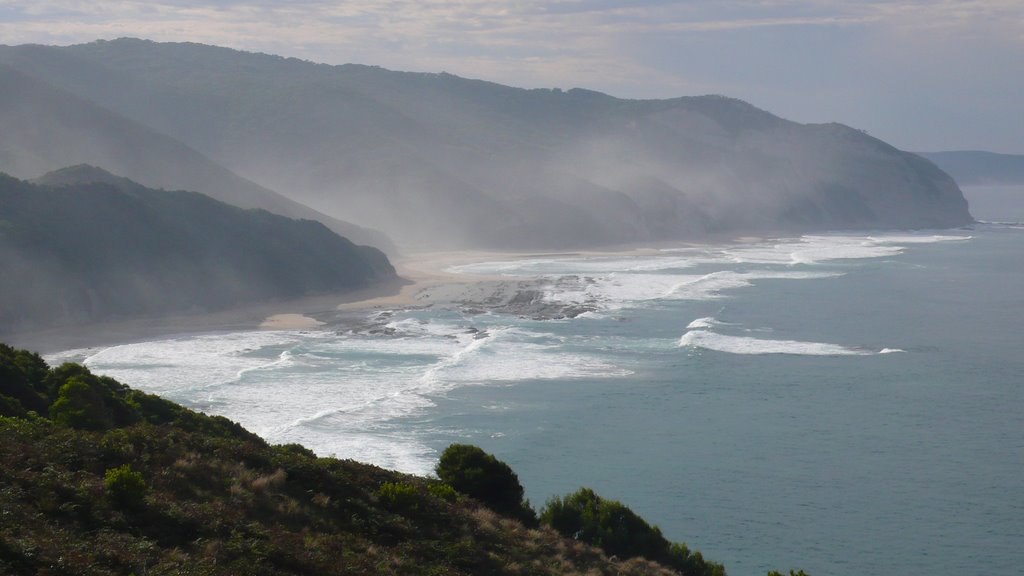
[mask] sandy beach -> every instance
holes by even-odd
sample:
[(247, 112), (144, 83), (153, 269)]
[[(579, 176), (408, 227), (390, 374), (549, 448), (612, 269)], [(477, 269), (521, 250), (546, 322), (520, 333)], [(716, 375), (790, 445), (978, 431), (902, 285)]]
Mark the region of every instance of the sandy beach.
[(527, 252), (452, 251), (413, 253), (393, 261), (399, 277), (396, 281), (347, 293), (320, 295), (295, 300), (266, 303), (211, 313), (142, 318), (6, 334), (0, 340), (11, 345), (45, 353), (84, 348), (100, 347), (179, 335), (247, 330), (312, 330), (348, 324), (357, 325), (365, 320), (368, 312), (419, 307), (456, 307), (472, 312), (495, 311), (539, 317), (575, 316), (587, 309), (568, 310), (540, 302), (539, 278), (477, 275), (449, 272), (452, 267), (473, 263), (543, 258), (652, 254), (659, 252), (657, 248), (625, 246), (617, 250), (537, 253)]

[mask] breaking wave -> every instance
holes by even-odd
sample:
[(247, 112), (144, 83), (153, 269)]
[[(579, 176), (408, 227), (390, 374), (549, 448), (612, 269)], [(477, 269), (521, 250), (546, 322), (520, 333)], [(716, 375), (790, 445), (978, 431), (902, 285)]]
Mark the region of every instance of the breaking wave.
[(866, 356), (882, 353), (825, 343), (785, 340), (774, 340), (749, 337), (724, 335), (704, 330), (690, 330), (679, 339), (679, 347), (698, 348), (734, 354), (751, 355), (777, 354), (819, 356)]

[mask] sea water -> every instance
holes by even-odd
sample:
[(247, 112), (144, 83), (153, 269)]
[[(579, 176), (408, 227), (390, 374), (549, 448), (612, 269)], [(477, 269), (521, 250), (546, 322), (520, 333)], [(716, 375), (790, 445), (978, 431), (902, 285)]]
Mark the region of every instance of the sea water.
[(193, 335), (55, 355), (50, 360), (78, 359), (95, 371), (209, 413), (225, 415), (275, 443), (299, 442), (321, 454), (351, 458), (413, 473), (430, 474), (440, 452), (453, 441), (477, 444), (512, 465), (535, 506), (585, 485), (626, 504), (665, 532), (726, 566), (732, 576), (750, 576), (799, 567), (816, 576), (865, 574), (1020, 575), (1024, 551), (1024, 225), (1006, 221), (933, 233), (843, 233), (664, 249), (642, 255), (541, 257), (462, 266), (452, 271), (539, 278), (551, 302), (586, 303), (596, 310), (572, 319), (546, 320), (455, 310), (416, 309), (374, 313), (391, 335), (369, 335), (338, 327), (312, 331), (259, 331)]

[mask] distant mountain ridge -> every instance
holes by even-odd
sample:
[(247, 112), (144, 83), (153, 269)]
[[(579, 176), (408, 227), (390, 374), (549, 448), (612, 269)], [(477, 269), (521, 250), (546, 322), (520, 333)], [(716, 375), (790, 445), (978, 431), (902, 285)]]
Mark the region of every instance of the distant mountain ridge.
[(941, 152), (919, 152), (918, 154), (934, 163), (949, 174), (961, 185), (1001, 185), (1024, 184), (1024, 155), (1014, 155), (980, 151), (943, 151)]
[(67, 47), (21, 46), (0, 48), (0, 61), (188, 144), (233, 170), (331, 216), (383, 230), (407, 248), (546, 248), (697, 238), (708, 236), (853, 228), (919, 228), (959, 226), (972, 220), (955, 181), (932, 163), (840, 124), (804, 125), (784, 120), (741, 101), (718, 96), (688, 97), (665, 100), (624, 100), (586, 90), (525, 90), (443, 74), (405, 73), (358, 65), (330, 66), (197, 44), (167, 44), (125, 38)]
[(261, 210), (242, 210), (194, 192), (154, 190), (91, 166), (77, 166), (44, 176), (36, 184), (0, 174), (0, 321), (0, 333), (143, 316), (216, 311), (243, 305), (317, 294), (348, 291), (395, 279), (395, 272), (384, 254), (374, 248), (357, 246), (314, 221), (294, 220)]
[(90, 99), (77, 96), (9, 66), (0, 64), (0, 160), (0, 170), (19, 178), (32, 178), (69, 165), (85, 163), (105, 167), (150, 187), (197, 191), (241, 208), (262, 208), (288, 217), (318, 220), (357, 243), (393, 250), (391, 242), (381, 233), (332, 218), (244, 178), (217, 164), (183, 143), (102, 107)]

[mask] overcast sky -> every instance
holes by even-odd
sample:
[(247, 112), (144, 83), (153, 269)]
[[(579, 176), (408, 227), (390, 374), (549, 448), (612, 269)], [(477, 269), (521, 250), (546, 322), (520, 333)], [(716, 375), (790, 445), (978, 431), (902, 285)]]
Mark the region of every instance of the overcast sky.
[(562, 0), (541, 1), (427, 0), (337, 1), (313, 0), (0, 0), (0, 44), (40, 43), (61, 45), (128, 36), (164, 41), (193, 41), (335, 64), (351, 62), (378, 65), (391, 69), (450, 73), (524, 87), (589, 88), (628, 98), (658, 98), (715, 93), (741, 98), (781, 116), (803, 122), (837, 121), (865, 130), (901, 148), (920, 151), (978, 149), (1024, 154), (1024, 0), (733, 0), (668, 1)]

